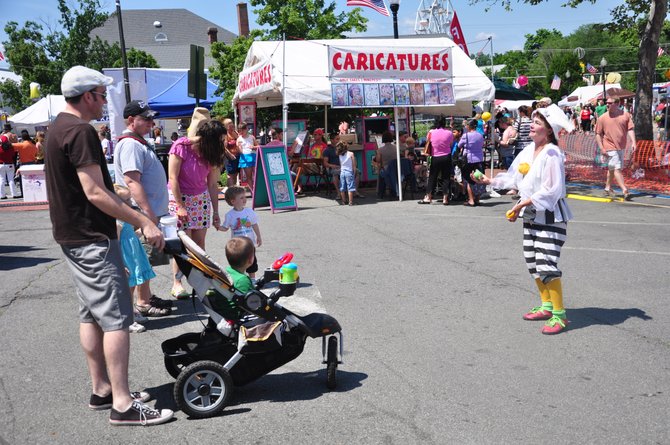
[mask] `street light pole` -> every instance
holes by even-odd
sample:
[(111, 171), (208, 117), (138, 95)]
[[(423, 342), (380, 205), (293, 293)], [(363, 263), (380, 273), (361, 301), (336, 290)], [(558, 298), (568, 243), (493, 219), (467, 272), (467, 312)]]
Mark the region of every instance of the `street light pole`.
[[(399, 130), (398, 107), (394, 105), (393, 109), (394, 115), (396, 150), (397, 155), (396, 158), (397, 173), (398, 195), (399, 202), (403, 200), (401, 176), (401, 172)], [(389, 2), (393, 17), (394, 39), (399, 39), (397, 16), (399, 8), (400, 0), (390, 0)]]
[(123, 30), (122, 18), (121, 11), (120, 0), (116, 0), (116, 11), (118, 16), (119, 36), (122, 57), (123, 69), (124, 82), (126, 102), (127, 103), (131, 101), (131, 97), (129, 81), (128, 64), (126, 52), (124, 35)]
[(606, 102), (606, 85), (605, 68), (607, 65), (607, 60), (603, 57), (600, 62), (601, 72), (602, 72), (603, 92), (603, 101)]
[(397, 18), (399, 7), (400, 0), (390, 0), (390, 8), (392, 12), (393, 18), (394, 39), (398, 39), (399, 38), (398, 31), (398, 23)]

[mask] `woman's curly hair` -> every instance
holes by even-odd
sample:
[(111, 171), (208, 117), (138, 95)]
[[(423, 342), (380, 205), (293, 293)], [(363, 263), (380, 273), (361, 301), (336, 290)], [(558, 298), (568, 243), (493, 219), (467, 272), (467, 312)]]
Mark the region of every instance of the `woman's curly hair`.
[(198, 150), (201, 157), (211, 166), (221, 166), (223, 163), (223, 137), (226, 135), (227, 131), (223, 124), (219, 120), (210, 119), (200, 125), (196, 133), (199, 138), (198, 145)]

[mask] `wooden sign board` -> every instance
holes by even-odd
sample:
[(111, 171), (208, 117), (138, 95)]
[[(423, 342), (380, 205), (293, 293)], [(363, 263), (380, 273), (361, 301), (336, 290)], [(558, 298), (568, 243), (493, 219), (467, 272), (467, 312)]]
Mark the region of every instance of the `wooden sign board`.
[(276, 146), (261, 146), (258, 151), (256, 166), (254, 190), (252, 201), (252, 208), (270, 206), (273, 213), (279, 210), (297, 210), (297, 204), (290, 173), (290, 170), (286, 155), (286, 148), (282, 145)]

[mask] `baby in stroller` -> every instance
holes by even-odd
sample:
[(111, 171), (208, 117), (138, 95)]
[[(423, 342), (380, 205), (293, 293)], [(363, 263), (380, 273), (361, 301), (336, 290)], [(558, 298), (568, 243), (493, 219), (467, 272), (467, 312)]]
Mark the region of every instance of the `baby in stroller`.
[[(335, 389), (337, 366), (342, 363), (342, 332), (338, 321), (328, 314), (317, 312), (302, 315), (285, 308), (278, 302), (279, 298), (292, 296), (298, 283), (297, 266), (290, 262), (294, 255), (288, 253), (274, 263), (255, 284), (244, 272), (254, 258), (255, 248), (248, 238), (232, 238), (226, 245), (226, 256), (231, 266), (224, 269), (216, 263), (181, 230), (177, 239), (167, 241), (166, 250), (172, 255), (194, 290), (193, 297), (201, 301), (210, 318), (202, 332), (185, 333), (162, 343), (166, 371), (176, 379), (173, 394), (178, 407), (193, 418), (210, 417), (219, 413), (227, 404), (234, 388), (246, 385), (298, 357), (302, 352), (307, 338), (322, 338), (322, 363), (326, 365), (326, 387)], [(268, 295), (260, 291), (266, 283), (278, 281), (276, 289)]]

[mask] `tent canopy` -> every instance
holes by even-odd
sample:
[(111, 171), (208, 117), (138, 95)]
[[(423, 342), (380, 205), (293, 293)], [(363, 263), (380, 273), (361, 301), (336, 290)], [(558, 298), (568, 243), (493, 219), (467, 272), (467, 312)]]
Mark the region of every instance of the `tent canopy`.
[[(331, 103), (331, 89), (329, 75), (328, 46), (342, 47), (373, 48), (391, 48), (395, 50), (425, 48), (440, 49), (451, 48), (451, 63), (453, 75), (453, 88), (457, 106), (430, 107), (434, 113), (456, 114), (455, 110), (466, 110), (465, 114), (470, 115), (473, 101), (494, 99), (494, 85), (476, 65), (451, 39), (444, 38), (398, 39), (353, 39), (297, 41), (260, 41), (254, 42), (248, 52), (241, 78), (245, 76), (260, 73), (263, 82), (255, 82), (252, 88), (248, 88), (241, 92), (239, 84), (232, 102), (248, 101), (256, 101), (258, 107), (282, 105), (282, 86), (285, 88), (284, 97), (287, 104), (296, 103), (326, 105)], [(284, 44), (287, 48), (284, 61)], [(284, 76), (285, 85), (281, 84)], [(285, 63), (285, 74), (282, 69)]]
[(495, 95), (495, 99), (500, 99), (516, 101), (519, 100), (528, 100), (532, 101), (536, 99), (529, 93), (520, 89), (515, 88), (515, 87), (501, 79), (494, 77)]
[[(188, 73), (184, 72), (176, 81), (152, 97), (149, 97), (148, 102), (151, 109), (160, 112), (160, 118), (170, 118), (191, 116), (195, 107), (196, 102), (194, 98), (188, 97), (187, 93), (188, 89)], [(200, 100), (199, 105), (210, 109), (219, 98), (214, 93), (218, 86), (212, 82), (208, 78), (207, 83), (207, 94), (206, 99)]]
[[(160, 118), (167, 118), (190, 117), (195, 107), (195, 99), (188, 96), (188, 70), (182, 69), (168, 69), (130, 68), (129, 73), (129, 82), (132, 99), (145, 100), (153, 110), (160, 112)], [(115, 85), (121, 84), (118, 89), (114, 89), (113, 94), (120, 94), (119, 103), (119, 110), (122, 110), (126, 102), (122, 85), (123, 81), (123, 73), (122, 69), (113, 68), (102, 71), (107, 75), (111, 76), (114, 80)], [(214, 94), (218, 86), (207, 78), (207, 94), (206, 99), (200, 101), (200, 106), (208, 108), (212, 107), (216, 101), (223, 98)], [(117, 100), (111, 99), (116, 104)]]
[[(599, 93), (602, 95), (603, 87), (602, 85), (593, 85), (591, 86), (584, 86), (576, 88), (574, 91), (565, 98), (558, 102), (558, 106), (562, 107), (565, 106), (574, 106), (580, 104), (584, 104), (597, 97)], [(621, 88), (621, 85), (617, 83), (607, 84), (605, 86), (607, 90), (614, 88)]]
[(10, 117), (8, 120), (18, 127), (22, 127), (31, 128), (37, 126), (47, 126), (65, 107), (65, 101), (63, 95), (47, 95), (29, 107), (18, 113)]

